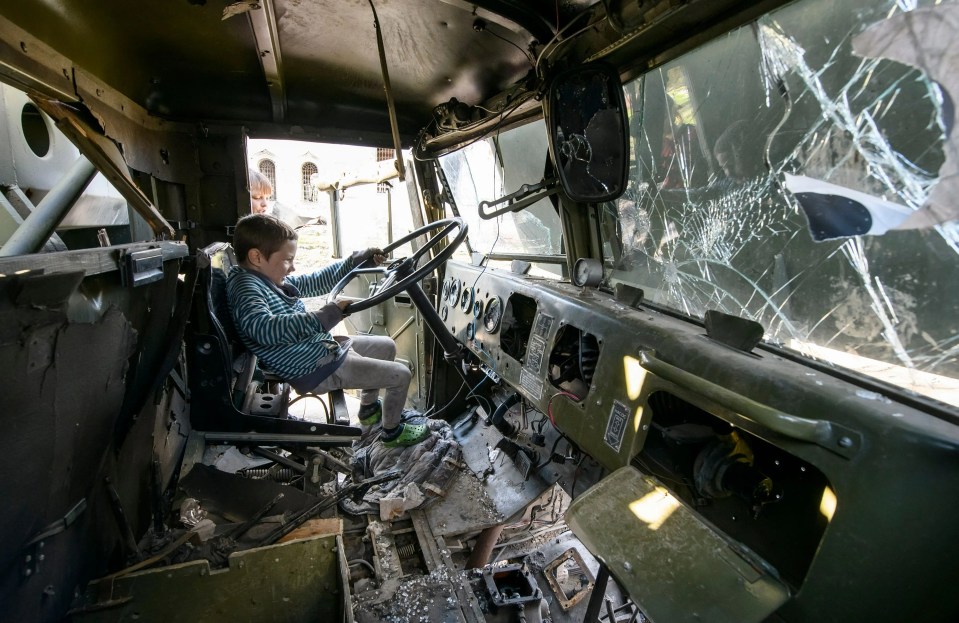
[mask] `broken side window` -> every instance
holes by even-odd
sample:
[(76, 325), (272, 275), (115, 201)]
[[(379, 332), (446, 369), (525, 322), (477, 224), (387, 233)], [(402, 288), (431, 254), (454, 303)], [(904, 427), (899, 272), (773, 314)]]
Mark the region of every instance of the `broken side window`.
[(712, 309), (756, 320), (765, 327), (765, 340), (959, 406), (959, 232), (954, 205), (944, 200), (956, 163), (950, 137), (955, 67), (946, 63), (953, 38), (948, 27), (958, 9), (933, 2), (807, 0), (794, 3), (641, 77), (625, 86), (630, 118), (632, 165), (629, 189), (620, 200), (604, 205), (605, 251), (615, 264), (614, 279), (644, 288), (647, 299), (695, 318)]

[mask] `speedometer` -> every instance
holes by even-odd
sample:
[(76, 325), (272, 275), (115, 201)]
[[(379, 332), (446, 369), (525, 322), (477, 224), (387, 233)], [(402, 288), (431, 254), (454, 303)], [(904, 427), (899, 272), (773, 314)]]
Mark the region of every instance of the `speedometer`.
[(494, 296), (487, 302), (483, 316), (483, 323), (485, 328), (488, 333), (494, 333), (498, 330), (503, 313), (503, 305), (501, 297)]

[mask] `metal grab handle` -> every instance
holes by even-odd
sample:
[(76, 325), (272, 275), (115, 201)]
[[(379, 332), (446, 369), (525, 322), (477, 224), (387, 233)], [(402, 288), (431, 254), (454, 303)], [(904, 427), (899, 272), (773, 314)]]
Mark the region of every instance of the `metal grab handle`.
[(646, 370), (666, 380), (689, 389), (709, 399), (774, 432), (798, 441), (813, 443), (846, 458), (852, 457), (861, 447), (861, 434), (832, 421), (808, 419), (788, 414), (753, 400), (702, 378), (657, 358), (655, 352), (642, 349), (639, 354), (641, 366)]

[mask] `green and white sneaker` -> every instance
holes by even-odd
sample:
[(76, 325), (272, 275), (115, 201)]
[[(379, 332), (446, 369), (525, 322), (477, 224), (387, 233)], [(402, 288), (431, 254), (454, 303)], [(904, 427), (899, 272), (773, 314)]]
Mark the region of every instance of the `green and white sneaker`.
[(424, 424), (416, 424), (405, 422), (399, 425), (393, 433), (386, 433), (385, 429), (382, 437), (384, 446), (389, 447), (405, 447), (412, 446), (426, 439), (430, 434), (428, 425)]

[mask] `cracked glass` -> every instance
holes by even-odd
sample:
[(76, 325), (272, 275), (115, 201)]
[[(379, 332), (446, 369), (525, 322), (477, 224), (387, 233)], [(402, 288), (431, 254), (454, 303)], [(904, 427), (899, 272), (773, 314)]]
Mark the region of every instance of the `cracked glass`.
[[(479, 218), (479, 204), (483, 201), (492, 202), (517, 191), (524, 185), (543, 179), (548, 150), (545, 124), (542, 119), (504, 131), (492, 137), (477, 141), (466, 147), (439, 159), (450, 192), (460, 214), (468, 224), (470, 245), (473, 252), (482, 254), (531, 255), (558, 255), (563, 252), (561, 223), (549, 197), (544, 197), (521, 211), (505, 213), (489, 220)], [(537, 274), (560, 278), (561, 266), (534, 262)], [(502, 205), (495, 205), (488, 210), (498, 209)]]
[(765, 328), (765, 341), (953, 405), (959, 405), (959, 233), (951, 190), (957, 160), (951, 140), (954, 95), (951, 91), (959, 66), (953, 44), (959, 10), (933, 1), (808, 0), (794, 3), (626, 84), (632, 158), (627, 194), (602, 206), (605, 251), (614, 268), (611, 280), (643, 288), (647, 300), (697, 319), (712, 309), (755, 320)]

